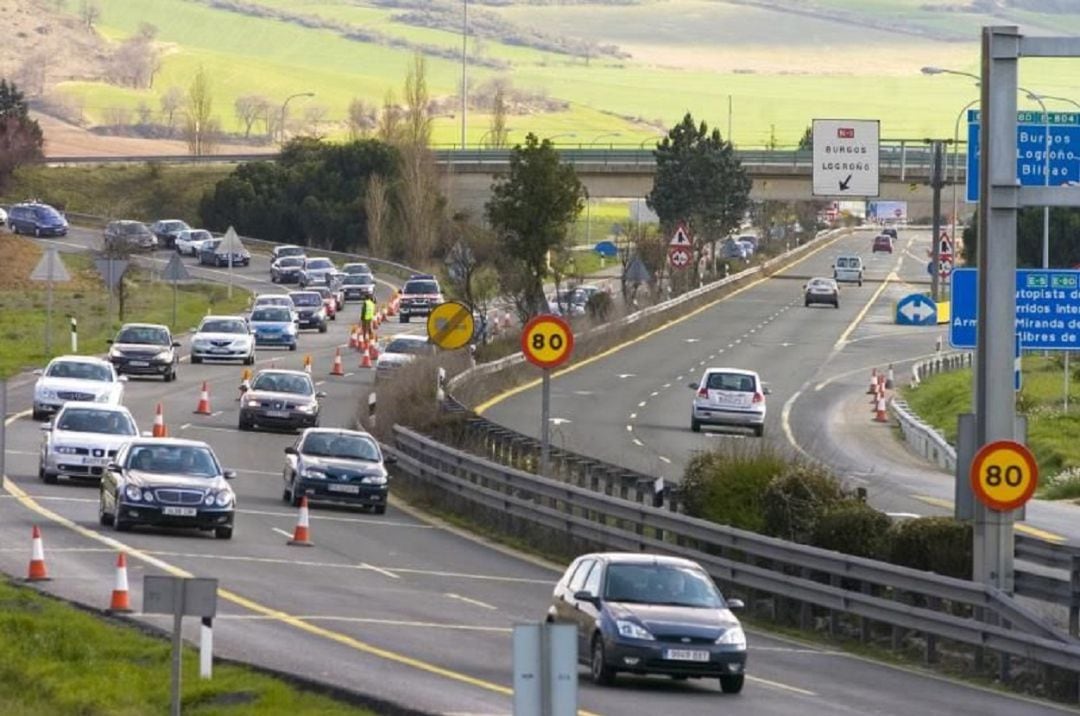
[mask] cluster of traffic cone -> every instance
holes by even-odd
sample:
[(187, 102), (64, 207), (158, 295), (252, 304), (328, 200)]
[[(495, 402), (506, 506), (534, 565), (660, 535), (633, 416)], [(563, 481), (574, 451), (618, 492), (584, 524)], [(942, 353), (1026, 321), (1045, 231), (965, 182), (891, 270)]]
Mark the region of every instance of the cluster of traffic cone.
[(211, 415), (212, 411), (210, 405), (209, 391), (207, 382), (203, 381), (197, 406), (193, 413), (203, 415)]
[(875, 368), (872, 374), (871, 391), (871, 397), (870, 401), (872, 410), (874, 414), (874, 422), (888, 423), (887, 406), (887, 397), (886, 393), (888, 376), (884, 372), (878, 373)]
[(396, 288), (392, 295), (391, 299), (388, 303), (386, 311), (388, 316), (395, 316), (398, 311), (400, 300), (400, 293)]
[(302, 496), (300, 502), (298, 520), (292, 537), (287, 543), (288, 545), (309, 547), (315, 545), (311, 540), (308, 501), (306, 496)]
[(361, 353), (361, 358), (359, 366), (361, 368), (369, 369), (373, 367), (373, 360), (371, 351), (371, 347), (365, 339), (362, 344)]
[(348, 345), (349, 349), (359, 349), (360, 343), (361, 333), (359, 325), (354, 324), (351, 328)]
[(167, 437), (168, 434), (163, 415), (163, 406), (160, 401), (156, 406), (155, 415), (152, 428), (152, 437)]

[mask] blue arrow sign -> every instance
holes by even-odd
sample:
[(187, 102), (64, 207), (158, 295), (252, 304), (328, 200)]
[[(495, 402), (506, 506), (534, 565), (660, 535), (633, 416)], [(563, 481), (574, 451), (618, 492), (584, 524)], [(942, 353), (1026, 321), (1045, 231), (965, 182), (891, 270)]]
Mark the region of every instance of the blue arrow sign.
[(596, 243), (594, 247), (594, 251), (601, 256), (606, 257), (615, 257), (618, 253), (618, 249), (614, 242), (607, 240)]
[[(1045, 120), (1042, 112), (1020, 111), (1017, 115), (1017, 174), (1021, 184), (1025, 186), (1062, 185), (1068, 182), (1080, 180), (1080, 113), (1062, 112), (1048, 112)], [(969, 110), (966, 186), (966, 200), (970, 203), (979, 202), (980, 137), (979, 110)], [(1049, 182), (1045, 178), (1046, 136), (1047, 125), (1049, 126), (1050, 148), (1050, 165)]]
[[(1016, 273), (1016, 333), (1025, 350), (1080, 350), (1080, 271), (1068, 270), (1018, 269)], [(977, 341), (977, 269), (957, 269), (952, 272), (951, 315), (949, 333), (950, 344), (956, 348), (975, 348)]]
[(898, 301), (896, 312), (896, 325), (912, 325), (923, 326), (936, 325), (937, 308), (935, 302), (930, 298), (922, 294), (911, 294)]

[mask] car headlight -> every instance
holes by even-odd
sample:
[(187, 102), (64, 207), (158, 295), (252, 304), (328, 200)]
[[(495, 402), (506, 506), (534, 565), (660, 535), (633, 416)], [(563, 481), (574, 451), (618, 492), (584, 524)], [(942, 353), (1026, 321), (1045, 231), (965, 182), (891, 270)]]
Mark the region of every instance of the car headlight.
[(248, 341), (245, 339), (237, 339), (232, 342), (231, 347), (234, 348), (246, 348), (248, 345)]
[(229, 506), (233, 501), (234, 497), (232, 492), (228, 491), (219, 491), (215, 498), (215, 504), (219, 507), (223, 508)]
[(101, 394), (100, 394), (95, 397), (95, 402), (102, 403), (108, 403), (111, 398), (111, 392), (106, 392)]
[(124, 492), (124, 496), (131, 501), (137, 502), (142, 500), (142, 490), (135, 486), (131, 485), (125, 487)]
[(215, 496), (213, 492), (208, 492), (205, 496), (203, 501), (205, 505), (209, 506), (213, 505), (215, 500)]
[(715, 643), (719, 645), (729, 645), (741, 650), (747, 648), (747, 642), (745, 634), (741, 626), (733, 626), (725, 631), (716, 641)]
[(154, 355), (154, 360), (163, 361), (167, 361), (171, 359), (170, 351), (160, 351), (155, 357)]
[(261, 403), (258, 399), (255, 399), (246, 401), (246, 407), (253, 408), (260, 407)]
[(108, 354), (110, 358), (118, 358), (123, 356), (122, 352), (116, 348), (111, 348)]
[(327, 479), (327, 474), (323, 470), (312, 468), (305, 468), (301, 474), (303, 478), (310, 479)]
[(653, 635), (645, 628), (634, 622), (623, 620), (616, 620), (616, 626), (620, 636), (631, 638), (646, 640), (654, 640)]
[(193, 347), (199, 349), (205, 349), (209, 347), (209, 341), (204, 339), (197, 339), (193, 341)]
[(37, 390), (37, 394), (40, 399), (56, 399), (56, 393), (54, 390), (43, 388)]
[(387, 477), (384, 475), (370, 475), (362, 478), (361, 483), (371, 485), (383, 485), (387, 483)]
[(70, 455), (77, 454), (77, 450), (75, 447), (67, 446), (58, 446), (54, 447), (54, 452), (65, 455)]
[(317, 409), (315, 404), (300, 404), (295, 407), (299, 412), (309, 413), (313, 412)]

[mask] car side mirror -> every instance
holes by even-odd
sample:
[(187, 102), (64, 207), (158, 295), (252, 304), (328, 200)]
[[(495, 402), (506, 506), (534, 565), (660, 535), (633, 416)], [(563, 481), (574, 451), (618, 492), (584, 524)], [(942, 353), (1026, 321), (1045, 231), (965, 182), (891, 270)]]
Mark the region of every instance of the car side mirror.
[(44, 432), (48, 432), (52, 430), (52, 425), (51, 421), (44, 423), (40, 425), (40, 430)]
[(180, 347), (181, 347), (181, 343), (178, 341), (173, 341), (171, 344), (171, 346), (175, 348)]
[(126, 374), (121, 374), (123, 375), (118, 376), (118, 381), (121, 382), (128, 382), (129, 378)]
[(743, 601), (739, 599), (728, 599), (726, 603), (727, 603), (727, 607), (731, 610), (740, 610), (746, 607)]
[(237, 474), (236, 470), (232, 469), (227, 469), (223, 471), (223, 477), (227, 480), (231, 480), (236, 478)]
[(291, 455), (298, 455), (298, 449), (294, 446), (289, 446), (284, 448), (284, 453)]
[(584, 602), (588, 602), (598, 607), (600, 601), (599, 597), (591, 592), (584, 590), (576, 591), (573, 596), (575, 601)]
[(383, 460), (384, 464), (392, 465), (393, 464), (397, 464), (398, 460), (397, 456), (393, 455), (386, 455)]
[(111, 345), (114, 343), (114, 339), (110, 338), (106, 340), (107, 345), (108, 344)]
[(119, 464), (115, 462), (109, 462), (106, 467), (107, 470), (111, 472), (118, 472), (122, 469)]
[(319, 391), (315, 393), (315, 397), (318, 398), (323, 398), (327, 396), (327, 393), (324, 391)]

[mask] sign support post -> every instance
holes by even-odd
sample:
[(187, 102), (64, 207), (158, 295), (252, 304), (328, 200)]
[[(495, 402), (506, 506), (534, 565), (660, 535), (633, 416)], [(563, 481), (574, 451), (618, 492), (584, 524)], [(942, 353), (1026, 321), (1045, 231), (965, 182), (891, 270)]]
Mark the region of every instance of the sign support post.
[(933, 158), (931, 182), (932, 194), (932, 262), (933, 268), (931, 272), (931, 297), (936, 304), (940, 299), (941, 257), (940, 253), (941, 219), (941, 191), (945, 184), (943, 174), (943, 142), (935, 139), (932, 143)]
[(47, 282), (47, 315), (44, 334), (45, 353), (47, 358), (52, 356), (52, 329), (53, 295), (54, 281), (70, 281), (70, 275), (67, 271), (58, 252), (54, 247), (45, 250), (44, 254), (30, 275), (31, 280)]
[(542, 369), (541, 424), (541, 448), (539, 474), (546, 477), (548, 473), (550, 453), (550, 371), (568, 361), (573, 348), (574, 337), (569, 325), (565, 320), (557, 316), (542, 314), (533, 318), (524, 326), (521, 336), (521, 344), (522, 352), (527, 360)]
[(541, 418), (542, 422), (541, 431), (541, 449), (539, 474), (545, 477), (549, 475), (550, 449), (550, 369), (545, 367), (542, 371), (542, 381)]

